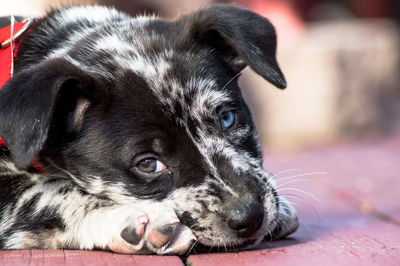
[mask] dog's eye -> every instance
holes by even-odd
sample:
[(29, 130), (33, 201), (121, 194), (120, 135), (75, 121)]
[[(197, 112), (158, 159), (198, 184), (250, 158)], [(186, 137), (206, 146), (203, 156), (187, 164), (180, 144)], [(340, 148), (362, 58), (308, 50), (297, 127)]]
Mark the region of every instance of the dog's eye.
[(136, 166), (138, 170), (144, 173), (148, 173), (150, 174), (157, 173), (166, 169), (167, 167), (160, 161), (154, 158), (146, 158), (142, 160), (136, 165)]
[(221, 114), (220, 119), (222, 130), (223, 131), (225, 131), (234, 125), (236, 118), (236, 114), (233, 112), (235, 111), (226, 111)]

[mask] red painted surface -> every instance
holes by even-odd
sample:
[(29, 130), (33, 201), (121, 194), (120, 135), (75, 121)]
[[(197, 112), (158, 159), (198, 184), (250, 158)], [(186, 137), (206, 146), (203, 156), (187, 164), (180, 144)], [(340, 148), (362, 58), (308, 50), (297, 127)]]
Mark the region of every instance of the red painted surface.
[(174, 256), (134, 256), (130, 255), (114, 254), (110, 252), (73, 250), (17, 250), (15, 251), (0, 251), (0, 265), (14, 266), (25, 265), (33, 266), (46, 265), (59, 265), (78, 266), (82, 265), (89, 266), (91, 265), (96, 266), (101, 265), (105, 266), (110, 265), (128, 265), (132, 266), (137, 265), (161, 265), (165, 266), (180, 265), (184, 265), (179, 258)]
[[(300, 215), (301, 223), (299, 230), (288, 239), (279, 241), (262, 243), (258, 250), (235, 253), (218, 253), (189, 256), (186, 262), (194, 266), (207, 265), (365, 265), (400, 265), (400, 135), (383, 140), (369, 141), (335, 145), (329, 147), (314, 149), (288, 156), (267, 155), (265, 167), (277, 175), (281, 193), (286, 195), (289, 200), (295, 203)], [(24, 250), (20, 251), (0, 251), (0, 265), (182, 265), (180, 258), (173, 256), (129, 256), (96, 251)], [(299, 169), (280, 173), (278, 172), (288, 169)], [(326, 174), (309, 174), (314, 172), (326, 172)], [(307, 173), (308, 175), (293, 177)]]

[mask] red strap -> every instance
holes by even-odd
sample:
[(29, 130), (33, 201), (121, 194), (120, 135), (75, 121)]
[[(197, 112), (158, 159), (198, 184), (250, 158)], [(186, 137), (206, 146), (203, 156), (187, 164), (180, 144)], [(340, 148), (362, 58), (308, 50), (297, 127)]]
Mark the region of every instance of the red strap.
[[(0, 48), (0, 88), (10, 79), (11, 69), (11, 45), (2, 48)], [(11, 37), (11, 25), (5, 27), (0, 29), (0, 43), (2, 43), (3, 42)], [(27, 22), (15, 22), (14, 25), (13, 34), (16, 34), (23, 27), (24, 27)], [(17, 40), (13, 42), (14, 53), (14, 57), (16, 54), (20, 43), (20, 39), (17, 39)]]

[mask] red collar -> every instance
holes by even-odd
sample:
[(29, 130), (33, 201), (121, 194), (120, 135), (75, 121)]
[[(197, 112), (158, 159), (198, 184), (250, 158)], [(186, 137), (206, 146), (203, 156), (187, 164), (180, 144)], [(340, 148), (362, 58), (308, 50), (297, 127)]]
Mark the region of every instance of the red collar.
[[(12, 56), (15, 58), (16, 53), (17, 55), (18, 48), (21, 42), (21, 36), (26, 33), (30, 30), (34, 22), (34, 18), (29, 18), (21, 22), (15, 22), (14, 25), (9, 25), (0, 29), (0, 88), (10, 79), (13, 68), (13, 61)], [(11, 29), (13, 26), (13, 38), (11, 38)]]
[[(13, 70), (13, 63), (17, 53), (19, 46), (21, 43), (21, 36), (30, 31), (34, 22), (34, 18), (29, 18), (21, 22), (15, 22), (14, 25), (9, 25), (0, 29), (0, 89), (4, 86), (11, 77), (11, 74)], [(44, 172), (43, 167), (38, 163), (38, 159), (36, 157), (32, 164), (33, 167), (40, 172)], [(5, 142), (4, 142), (0, 136), (0, 146), (7, 146)], [(13, 26), (13, 34), (11, 39), (11, 29)]]

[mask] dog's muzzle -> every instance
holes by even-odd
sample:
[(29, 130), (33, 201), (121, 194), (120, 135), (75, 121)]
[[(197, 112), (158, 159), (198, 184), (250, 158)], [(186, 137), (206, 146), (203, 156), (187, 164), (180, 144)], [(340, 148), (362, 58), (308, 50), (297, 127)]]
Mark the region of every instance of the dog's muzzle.
[(261, 226), (263, 222), (264, 216), (264, 209), (260, 203), (254, 200), (237, 200), (230, 205), (228, 209), (227, 219), (227, 223), (230, 229), (235, 231), (239, 237), (244, 238), (248, 238), (257, 231)]

